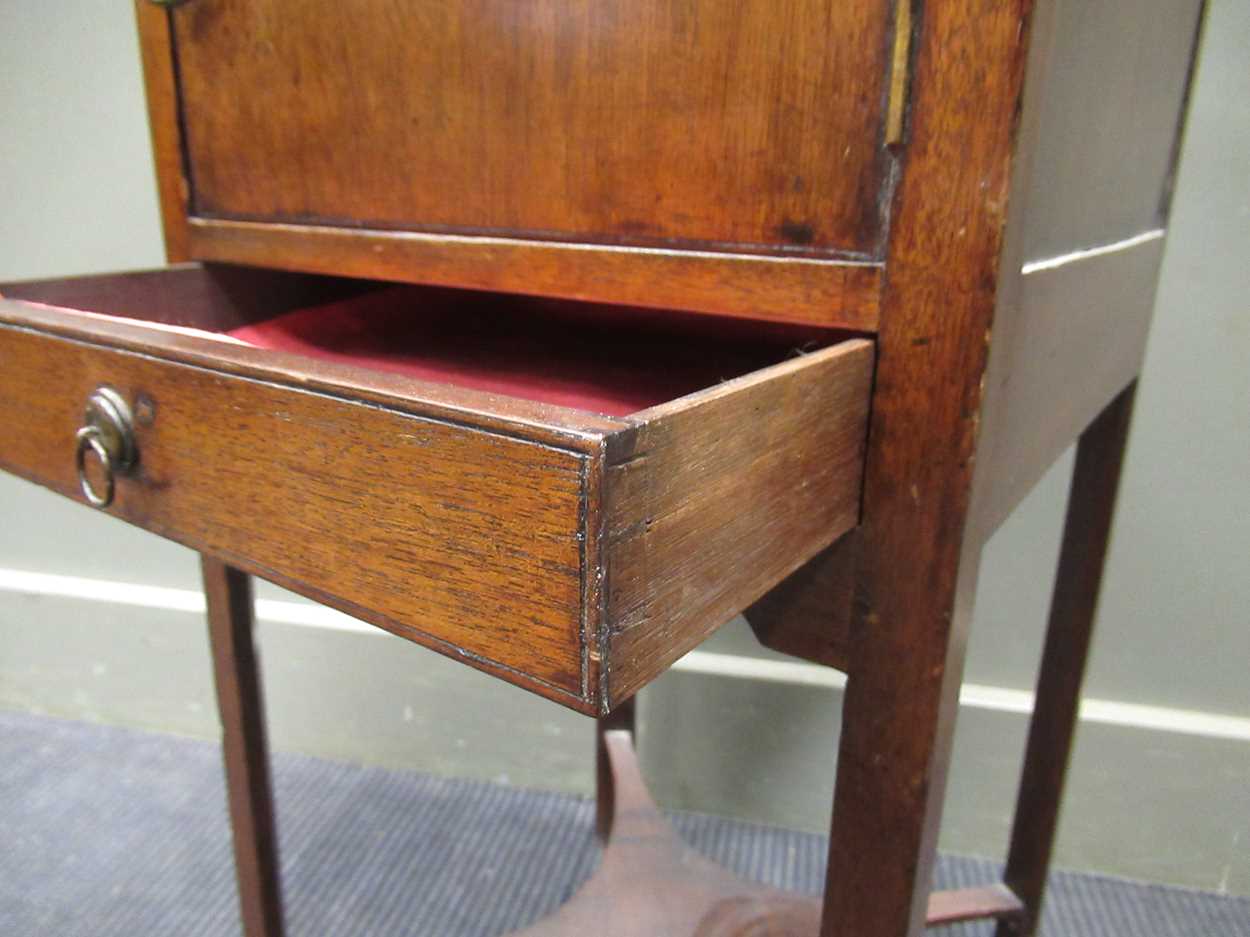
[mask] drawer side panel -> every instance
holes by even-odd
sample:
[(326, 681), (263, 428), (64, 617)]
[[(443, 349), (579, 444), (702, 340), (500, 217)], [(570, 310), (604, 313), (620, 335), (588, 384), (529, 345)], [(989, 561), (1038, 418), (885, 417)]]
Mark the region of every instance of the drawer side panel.
[(611, 706), (625, 699), (857, 523), (873, 360), (872, 343), (857, 339), (753, 374), (656, 410), (611, 456), (606, 479), (606, 699)]

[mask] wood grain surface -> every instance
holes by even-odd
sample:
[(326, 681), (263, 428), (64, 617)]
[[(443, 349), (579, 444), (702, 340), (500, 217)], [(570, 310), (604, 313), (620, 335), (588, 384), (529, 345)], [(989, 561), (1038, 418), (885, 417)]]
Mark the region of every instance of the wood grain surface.
[[(178, 303), (182, 288), (166, 282), (173, 270), (127, 279), (124, 293), (136, 303), (127, 319), (80, 315), (75, 311), (0, 298), (0, 322), (76, 339), (118, 347), (161, 359), (200, 366), (221, 372), (323, 392), (336, 396), (477, 427), (579, 451), (594, 451), (603, 432), (628, 427), (627, 421), (546, 403), (496, 395), (445, 383), (418, 380), (357, 366), (199, 336), (148, 328), (146, 321), (186, 320), (195, 327), (233, 321), (250, 314), (247, 303), (240, 306), (231, 292), (191, 289), (186, 305)], [(87, 311), (114, 306), (115, 275), (83, 278), (72, 287), (58, 287), (50, 283), (18, 284), (4, 288), (10, 297), (70, 293)], [(100, 290), (98, 304), (93, 290)]]
[(1, 430), (0, 466), (78, 499), (73, 442), (87, 396), (100, 384), (112, 386), (131, 402), (137, 416), (138, 469), (133, 476), (118, 478), (114, 515), (476, 665), (573, 702), (581, 697), (581, 527), (584, 456), (561, 449), (319, 394), (7, 327), (0, 345), (0, 404), (26, 418)]
[(609, 705), (630, 695), (785, 576), (856, 524), (873, 353), (870, 342), (855, 339), (634, 416), (640, 427), (610, 440), (604, 496), (606, 604), (603, 653), (609, 667), (604, 681)]
[(727, 316), (870, 331), (877, 326), (881, 271), (878, 263), (771, 257), (652, 248), (633, 248), (572, 243), (367, 230), (313, 225), (271, 224), (192, 217), (188, 232), (191, 253), (196, 259), (406, 282), (413, 282), (706, 313)]
[(136, 21), (141, 52), (161, 216), (167, 260), (177, 263), (190, 259), (187, 226), (190, 193), (189, 182), (184, 164), (183, 139), (171, 26), (166, 8), (149, 0), (135, 0)]
[(22, 281), (0, 285), (0, 296), (74, 310), (194, 328), (212, 332), (226, 332), (244, 325), (273, 317), (290, 310), (317, 305), (377, 289), (381, 285), (363, 280), (311, 275), (220, 264), (179, 263), (163, 268)]
[(916, 937), (924, 928), (981, 543), (966, 535), (987, 354), (1007, 221), (1013, 152), (1032, 19), (1043, 9), (1026, 0), (928, 0), (917, 25), (907, 146), (892, 216), (864, 490), (863, 518), (836, 783), (822, 937)]
[[(607, 712), (856, 522), (873, 344), (858, 338), (790, 359), (626, 417), (615, 418), (192, 335), (162, 331), (131, 321), (0, 299), (0, 402), (25, 415), (34, 429), (8, 428), (0, 465), (77, 499), (73, 441), (87, 396), (100, 384), (115, 387), (143, 417), (138, 428), (139, 470), (118, 480), (115, 515), (589, 713)], [(331, 295), (360, 284), (255, 271), (212, 271), (190, 266), (167, 271), (14, 285), (10, 293), (141, 315), (141, 319), (221, 326), (252, 315), (258, 296), (276, 305), (301, 301), (324, 286)], [(765, 338), (750, 329), (741, 348), (700, 317), (688, 333), (665, 324), (658, 336), (699, 342), (728, 361), (768, 360), (792, 348), (790, 329)], [(701, 355), (665, 358), (708, 372)], [(598, 323), (607, 336), (627, 311)], [(750, 576), (738, 576), (742, 555), (750, 558)]]
[(857, 532), (852, 530), (796, 570), (747, 608), (743, 614), (760, 644), (773, 650), (843, 671), (850, 670), (850, 632), (855, 579), (860, 543)]
[(279, 848), (271, 780), (262, 675), (254, 634), (254, 607), (251, 577), (210, 557), (202, 557), (201, 564), (216, 693), (222, 731), (222, 746), (243, 937), (283, 937), (284, 930)]
[(306, 0), (295, 13), (280, 0), (196, 0), (171, 11), (194, 213), (200, 216), (673, 246), (869, 255), (878, 248), (880, 188), (888, 166), (879, 147), (891, 4), (831, 4), (823, 0), (686, 0), (639, 0), (625, 7), (596, 0), (444, 0), (415, 4), (384, 0)]
[(1157, 239), (1099, 256), (1085, 250), (1166, 227), (1171, 175), (1183, 126), (1184, 109), (1202, 0), (1140, 5), (1121, 2), (1091, 5), (1059, 0), (1046, 12), (1054, 21), (1045, 50), (1031, 57), (1028, 90), (1022, 114), (1012, 196), (1012, 229), (1004, 250), (982, 414), (975, 522), (982, 537), (990, 535), (1105, 404), (1139, 374), (1153, 311), (1155, 285), (1165, 242)]

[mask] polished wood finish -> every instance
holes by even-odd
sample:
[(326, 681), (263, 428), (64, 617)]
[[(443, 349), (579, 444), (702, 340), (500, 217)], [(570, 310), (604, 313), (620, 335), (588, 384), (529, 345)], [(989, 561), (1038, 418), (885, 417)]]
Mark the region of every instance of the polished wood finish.
[(979, 546), (964, 541), (964, 526), (971, 494), (984, 369), (1007, 213), (1015, 117), (1020, 101), (1029, 32), (1029, 2), (933, 0), (925, 5), (917, 42), (906, 160), (893, 214), (864, 494), (863, 523), (840, 746), (822, 937), (901, 937), (918, 934), (924, 925), (957, 701)]
[[(171, 10), (136, 0), (168, 249), (171, 260), (196, 259), (830, 325), (868, 330), (876, 327), (886, 194), (894, 177), (894, 155), (879, 149), (892, 12), (886, 3), (858, 7), (805, 0), (726, 5), (707, 0), (676, 7), (654, 1), (621, 17), (590, 1), (517, 5), (503, 0), (449, 0), (415, 9), (380, 0), (348, 14), (332, 3), (305, 4), (296, 17), (276, 4), (207, 0)], [(352, 67), (325, 69), (326, 53)]]
[(1054, 0), (1037, 10), (1049, 23), (1030, 62), (1010, 199), (1013, 223), (1006, 243), (993, 330), (980, 423), (980, 491), (972, 522), (988, 537), (1090, 421), (1141, 369), (1164, 240), (1141, 237), (1163, 233), (1202, 13), (1203, 0), (1153, 5), (1149, 12), (1122, 0), (1094, 5)]
[(295, 274), (236, 266), (184, 263), (160, 269), (97, 274), (0, 284), (0, 296), (97, 314), (193, 328), (211, 332), (224, 332), (292, 310), (324, 303), (377, 289), (377, 283), (344, 278)]
[(1028, 909), (1022, 922), (1000, 926), (997, 937), (1032, 937), (1038, 927), (1058, 818), (1059, 806), (1079, 712), (1081, 688), (1091, 639), (1135, 395), (1135, 383), (1119, 394), (1080, 436), (1046, 638), (1010, 844), (1005, 879)]
[(867, 404), (872, 365), (871, 344), (853, 340), (747, 376), (677, 402), (637, 414), (638, 430), (616, 435), (609, 450), (605, 491), (608, 519), (605, 536), (606, 618), (604, 653), (611, 664), (605, 677), (609, 703), (626, 698), (731, 617), (857, 522)]
[[(862, 341), (826, 333), (825, 348), (623, 418), (524, 401), (18, 302), (0, 302), (0, 404), (23, 418), (0, 432), (0, 465), (73, 495), (71, 444), (85, 395), (101, 382), (156, 406), (140, 428), (140, 473), (120, 482), (116, 514), (594, 715), (616, 712), (600, 725), (600, 833), (613, 832), (601, 870), (572, 904), (529, 934), (820, 934), (824, 937), (916, 937), (927, 923), (998, 917), (1003, 934), (1033, 927), (1040, 905), (1132, 394), (1141, 362), (1162, 239), (1140, 236), (1164, 225), (1200, 0), (1143, 11), (1127, 0), (905, 0), (641, 3), (625, 17), (608, 4), (447, 0), (407, 7), (379, 0), (351, 9), (313, 0), (294, 19), (274, 1), (201, 0), (163, 12), (138, 0), (168, 247), (173, 257), (700, 312), (711, 329), (795, 323), (861, 331)], [(736, 882), (677, 843), (650, 806), (629, 755), (630, 695), (742, 608), (765, 644), (848, 672), (826, 893), (819, 903)], [(988, 536), (1077, 433), (1083, 434), (1006, 885), (929, 894), (980, 553)], [(224, 324), (281, 304), (285, 288), (249, 307), (206, 270), (180, 300), (152, 301), (127, 318)], [(18, 286), (19, 295), (61, 303), (83, 289)], [(495, 295), (500, 315), (533, 313)], [(110, 312), (136, 284), (116, 280)]]
[(875, 262), (785, 259), (737, 254), (535, 241), (500, 237), (474, 237), (191, 218), (188, 235), (192, 255), (199, 259), (305, 271), (609, 302), (868, 331), (877, 326), (881, 267)]
[(744, 616), (761, 646), (843, 671), (849, 670), (851, 603), (853, 599), (857, 551), (860, 547), (859, 532), (853, 530), (798, 569), (745, 610)]
[(172, 264), (189, 260), (191, 255), (187, 229), (189, 186), (183, 162), (183, 143), (175, 62), (171, 52), (173, 37), (166, 8), (147, 0), (137, 0), (135, 8), (148, 108), (150, 130), (156, 166), (157, 187), (167, 258)]
[(889, 165), (878, 149), (890, 4), (830, 4), (825, 0), (637, 1), (627, 11), (590, 0), (444, 0), (419, 4), (366, 0), (347, 7), (329, 0), (302, 3), (297, 14), (279, 0), (199, 0), (171, 11), (193, 212), (198, 216), (580, 241), (719, 249), (873, 254), (881, 225), (877, 198)]
[[(0, 466), (79, 498), (72, 448), (85, 400), (98, 385), (110, 385), (146, 417), (136, 429), (139, 469), (119, 479), (113, 514), (583, 711), (604, 714), (667, 669), (667, 665), (856, 523), (872, 356), (871, 342), (849, 339), (621, 419), (408, 379), (379, 381), (360, 370), (76, 312), (0, 300), (4, 363), (0, 401), (34, 425), (0, 430)], [(99, 278), (103, 307), (131, 301), (149, 318), (169, 309), (199, 326), (250, 314), (204, 272), (171, 271), (169, 292), (159, 275)], [(17, 285), (15, 292), (39, 298), (90, 299), (89, 282)], [(749, 542), (755, 557), (750, 577), (725, 577), (724, 570)], [(294, 301), (315, 285), (285, 276), (272, 301)], [(332, 280), (332, 295), (354, 285)]]
[(269, 768), (261, 674), (253, 633), (253, 603), (250, 577), (215, 559), (203, 556), (202, 569), (210, 643), (221, 724), (227, 795), (232, 829), (239, 901), (244, 937), (280, 937), (284, 934), (278, 847)]
[[(555, 914), (516, 933), (513, 937), (638, 937), (642, 935), (677, 935), (693, 937), (815, 937), (820, 927), (821, 900), (741, 880), (693, 850), (676, 835), (651, 799), (639, 769), (633, 742), (632, 711), (599, 722), (597, 744), (600, 769), (598, 829), (605, 845), (602, 860), (592, 878)], [(926, 921), (931, 926), (978, 920), (1018, 920), (1023, 907), (1010, 888), (998, 883), (974, 888), (935, 892), (927, 899)]]
[[(28, 415), (23, 430), (1, 429), (0, 465), (70, 497), (81, 498), (74, 467), (74, 438), (88, 394), (106, 384), (152, 416), (135, 427), (140, 466), (134, 475), (120, 477), (111, 514), (330, 604), (382, 627), (574, 705), (582, 700), (581, 541), (585, 455), (564, 449), (346, 400), (30, 332), (4, 329), (0, 400), (8, 410)], [(488, 615), (493, 628), (479, 626)]]

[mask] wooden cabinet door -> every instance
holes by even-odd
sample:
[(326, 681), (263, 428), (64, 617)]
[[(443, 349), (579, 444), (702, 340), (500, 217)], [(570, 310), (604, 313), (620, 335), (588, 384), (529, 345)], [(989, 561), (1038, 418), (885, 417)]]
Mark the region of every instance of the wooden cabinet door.
[(877, 245), (881, 103), (889, 3), (822, 0), (314, 0), (193, 0), (175, 9), (172, 19), (194, 214), (213, 217), (745, 251), (793, 250), (826, 255), (871, 254)]

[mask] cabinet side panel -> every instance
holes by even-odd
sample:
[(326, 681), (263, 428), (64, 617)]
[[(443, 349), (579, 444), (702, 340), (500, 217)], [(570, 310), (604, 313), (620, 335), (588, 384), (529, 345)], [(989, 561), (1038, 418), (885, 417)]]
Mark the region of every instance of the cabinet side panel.
[[(992, 353), (989, 383), (996, 400), (986, 405), (986, 416), (991, 418), (979, 457), (985, 467), (977, 519), (987, 531), (995, 530), (1105, 405), (1138, 376), (1145, 352), (1163, 243), (1161, 238), (1133, 249), (1051, 270), (1038, 270), (1022, 278), (1015, 321), (1001, 329), (995, 341), (1012, 344)], [(1000, 352), (1011, 361), (1009, 374), (994, 370), (993, 359)]]
[(1160, 226), (1176, 151), (1175, 142), (1185, 99), (1202, 2), (1198, 0), (1107, 0), (1095, 4), (1080, 0), (1055, 0), (1055, 32), (1044, 94), (1032, 104), (1039, 109), (1039, 126), (1032, 156), (1023, 239), (1024, 260), (1033, 261), (1119, 241)]
[(1011, 230), (992, 336), (979, 452), (977, 522), (986, 535), (995, 529), (1106, 404), (1138, 375), (1143, 359), (1164, 243), (1167, 204), (1204, 4), (1201, 0), (1145, 4), (1085, 4), (1061, 0), (1052, 14), (1055, 28), (1047, 45), (1031, 56), (1012, 202)]

